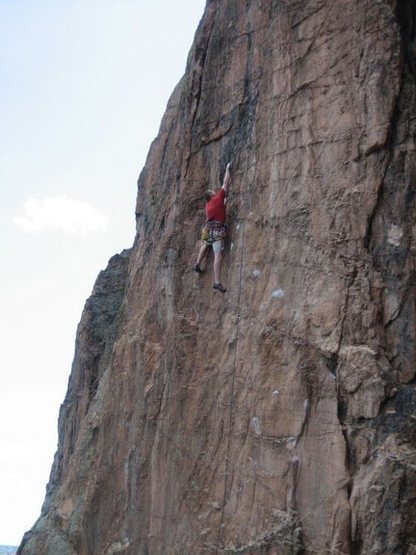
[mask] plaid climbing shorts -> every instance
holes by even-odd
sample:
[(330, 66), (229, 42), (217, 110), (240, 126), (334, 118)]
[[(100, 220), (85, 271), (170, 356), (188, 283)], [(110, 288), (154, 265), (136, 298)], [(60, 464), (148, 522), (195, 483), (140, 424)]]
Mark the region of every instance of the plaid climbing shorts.
[(226, 232), (226, 228), (224, 224), (220, 222), (212, 221), (208, 221), (202, 230), (201, 239), (204, 244), (208, 246), (212, 246), (214, 251), (217, 252), (220, 250), (223, 250), (224, 246)]

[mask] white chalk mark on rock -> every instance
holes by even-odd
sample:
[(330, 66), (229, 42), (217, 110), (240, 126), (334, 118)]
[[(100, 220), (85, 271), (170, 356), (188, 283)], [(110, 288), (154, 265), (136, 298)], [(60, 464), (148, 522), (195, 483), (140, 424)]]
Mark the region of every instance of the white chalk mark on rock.
[(398, 226), (394, 224), (393, 224), (388, 231), (388, 234), (387, 239), (388, 243), (394, 246), (399, 247), (400, 245), (400, 239), (402, 238), (403, 234), (403, 230)]
[(260, 270), (256, 268), (256, 269), (253, 270), (251, 274), (252, 278), (257, 279), (261, 276), (261, 270)]
[(273, 290), (272, 294), (272, 298), (280, 298), (284, 297), (284, 290), (280, 288)]
[(251, 421), (251, 425), (253, 432), (256, 437), (260, 437), (261, 435), (261, 428), (260, 421), (258, 417), (252, 417)]
[(114, 555), (118, 553), (122, 553), (126, 551), (130, 546), (130, 542), (128, 538), (124, 538), (121, 542), (116, 542), (111, 545), (108, 549), (106, 553), (106, 555)]

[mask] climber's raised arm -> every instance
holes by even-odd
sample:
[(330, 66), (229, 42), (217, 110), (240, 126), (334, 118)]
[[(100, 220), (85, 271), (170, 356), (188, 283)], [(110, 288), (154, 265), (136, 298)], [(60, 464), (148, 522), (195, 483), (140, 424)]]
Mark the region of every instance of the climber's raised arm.
[(226, 167), (226, 169), (223, 181), (222, 187), (224, 190), (226, 195), (228, 195), (228, 190), (231, 183), (231, 163), (229, 162)]

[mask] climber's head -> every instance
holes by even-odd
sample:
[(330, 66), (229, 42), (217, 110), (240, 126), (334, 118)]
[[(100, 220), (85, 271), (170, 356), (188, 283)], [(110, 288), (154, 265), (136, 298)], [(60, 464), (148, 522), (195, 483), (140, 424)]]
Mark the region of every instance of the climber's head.
[(212, 190), (206, 190), (205, 197), (207, 201), (211, 200), (215, 195), (215, 192)]

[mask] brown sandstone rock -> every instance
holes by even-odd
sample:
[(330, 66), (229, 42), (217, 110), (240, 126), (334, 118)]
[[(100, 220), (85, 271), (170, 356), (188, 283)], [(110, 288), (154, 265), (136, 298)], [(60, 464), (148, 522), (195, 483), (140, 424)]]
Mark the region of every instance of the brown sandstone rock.
[[(148, 555), (335, 553), (340, 554), (412, 554), (416, 545), (416, 525), (412, 505), (416, 496), (415, 278), (415, 58), (416, 8), (411, 0), (293, 0), (209, 0), (190, 54), (186, 74), (175, 90), (139, 180), (136, 237), (126, 276), (121, 269), (92, 316), (87, 304), (78, 333), (78, 349), (60, 421), (60, 442), (42, 515), (22, 544), (19, 554)], [(220, 183), (225, 163), (234, 160), (233, 182), (228, 205), (229, 231), (222, 278), (229, 288), (224, 297), (212, 290), (211, 268), (201, 277), (190, 270), (197, 253), (198, 228), (203, 223), (203, 191), (207, 184)]]

